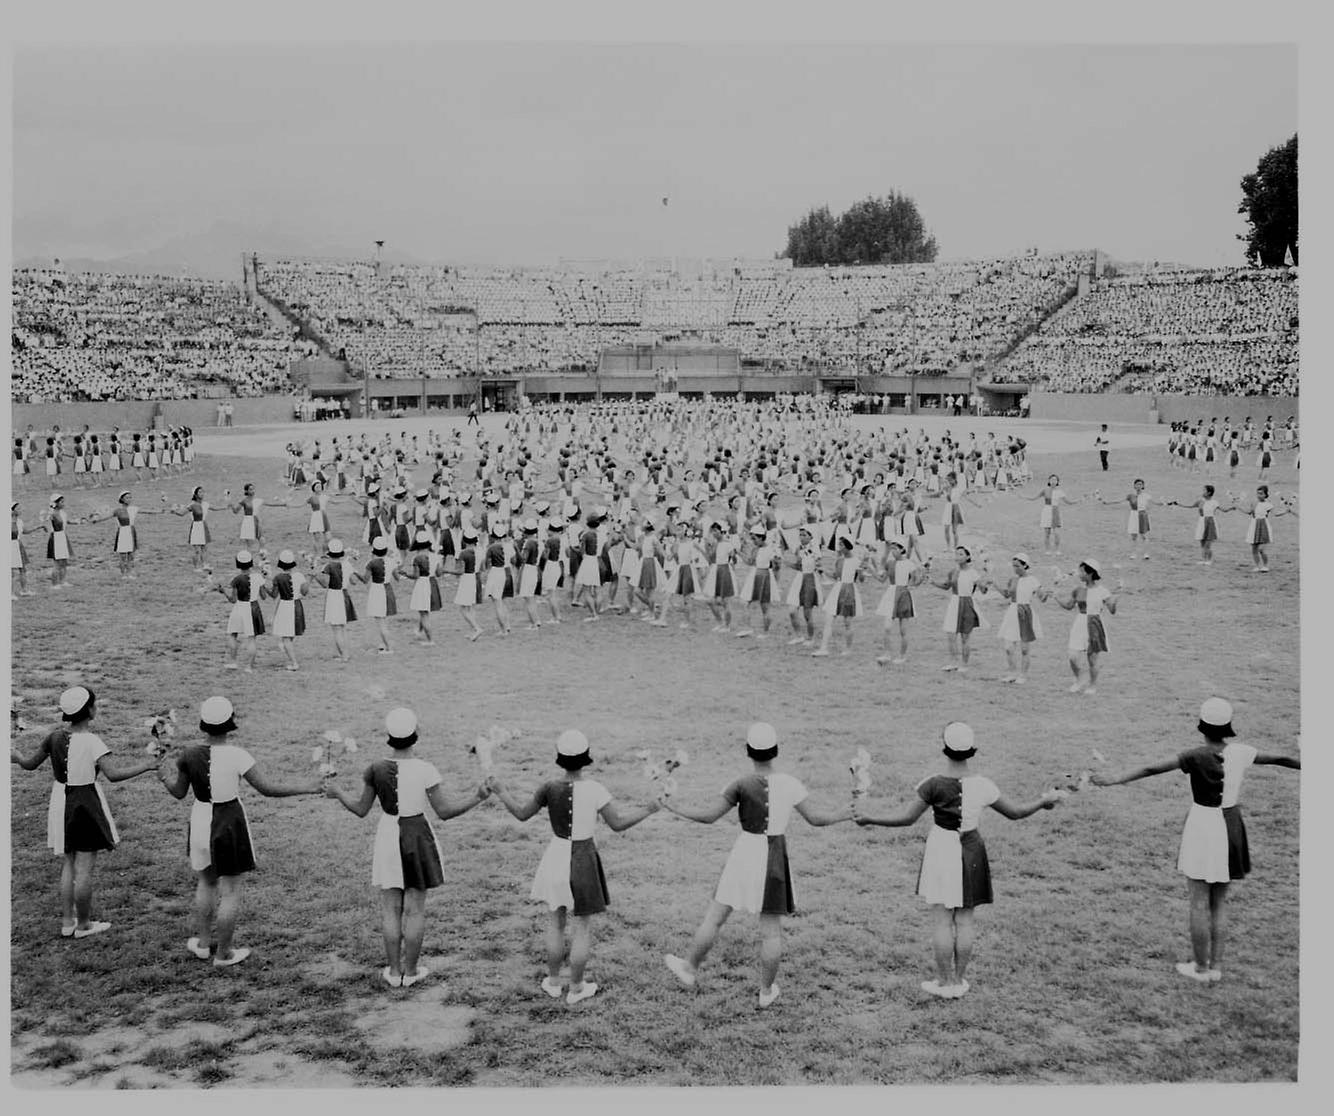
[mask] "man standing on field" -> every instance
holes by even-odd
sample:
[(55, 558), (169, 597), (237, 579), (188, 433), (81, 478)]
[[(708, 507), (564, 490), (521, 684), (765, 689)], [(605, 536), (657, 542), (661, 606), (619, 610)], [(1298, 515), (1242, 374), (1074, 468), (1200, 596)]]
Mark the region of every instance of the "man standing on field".
[(1104, 423), (1101, 427), (1100, 431), (1095, 440), (1095, 446), (1099, 454), (1102, 471), (1106, 472), (1109, 468), (1109, 458), (1110, 440), (1108, 434), (1108, 425)]

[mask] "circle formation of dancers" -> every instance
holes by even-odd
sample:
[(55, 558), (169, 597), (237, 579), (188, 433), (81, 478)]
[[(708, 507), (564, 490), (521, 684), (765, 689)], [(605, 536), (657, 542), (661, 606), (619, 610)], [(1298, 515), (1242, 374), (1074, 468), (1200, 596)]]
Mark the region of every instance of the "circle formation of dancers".
[[(1067, 646), (1073, 691), (1094, 695), (1124, 584), (1111, 585), (1098, 558), (1084, 557), (1072, 568), (1040, 563), (1063, 557), (1073, 508), (1123, 505), (1131, 559), (1150, 559), (1151, 515), (1158, 507), (1192, 510), (1202, 566), (1212, 565), (1227, 514), (1243, 516), (1252, 571), (1267, 574), (1276, 518), (1297, 513), (1295, 496), (1273, 497), (1266, 478), (1278, 451), (1297, 448), (1295, 425), (1211, 423), (1206, 433), (1173, 429), (1167, 445), (1182, 468), (1220, 477), (1258, 442), (1258, 485), (1249, 496), (1204, 483), (1198, 497), (1155, 497), (1138, 478), (1123, 496), (1070, 492), (1054, 473), (1032, 494), (1026, 443), (1021, 437), (855, 429), (844, 411), (819, 400), (764, 402), (665, 402), (536, 407), (510, 417), (494, 443), (479, 429), (470, 448), (462, 432), (344, 436), (287, 446), (287, 494), (264, 499), (251, 483), (214, 501), (201, 485), (179, 504), (142, 508), (125, 488), (115, 502), (72, 520), (63, 494), (53, 494), (35, 528), (25, 526), (21, 501), (11, 506), (13, 598), (32, 594), (25, 534), (45, 534), (51, 589), (65, 589), (74, 552), (69, 529), (115, 520), (112, 546), (122, 578), (134, 579), (141, 516), (169, 513), (187, 520), (183, 537), (203, 590), (227, 599), (225, 668), (254, 670), (262, 635), (276, 636), (286, 671), (300, 670), (296, 646), (308, 633), (307, 602), (324, 594), (318, 616), (330, 633), (336, 661), (351, 661), (351, 626), (367, 620), (379, 655), (393, 655), (392, 618), (408, 615), (418, 645), (436, 643), (435, 614), (453, 606), (470, 641), (487, 634), (483, 613), (492, 613), (496, 635), (562, 624), (577, 610), (588, 624), (623, 615), (653, 627), (693, 630), (702, 608), (714, 634), (799, 647), (816, 657), (852, 654), (856, 621), (869, 611), (862, 591), (875, 585), (878, 598), (869, 610), (883, 627), (875, 662), (888, 668), (906, 665), (922, 592), (941, 592), (946, 672), (969, 673), (976, 631), (995, 628), (1008, 660), (1002, 682), (1027, 685), (1032, 650), (1044, 636), (1040, 605), (1051, 602), (1072, 614)], [(967, 528), (966, 510), (999, 500), (1040, 502), (1041, 562), (1022, 551), (995, 560)], [(209, 549), (219, 511), (235, 515), (233, 572), (216, 578)], [(308, 512), (304, 534), (271, 542), (264, 522), (279, 507)], [(927, 551), (932, 504), (939, 507), (940, 552)], [(186, 445), (179, 460), (156, 458), (159, 469), (191, 468), (194, 449)], [(357, 546), (332, 527), (355, 508)]]
[[(744, 737), (745, 764), (720, 794), (681, 802), (677, 775), (660, 781), (650, 802), (626, 806), (587, 772), (595, 757), (583, 732), (567, 729), (555, 739), (554, 770), (529, 793), (517, 793), (494, 772), (498, 756), (483, 738), (478, 754), (485, 777), (470, 789), (448, 794), (436, 767), (417, 752), (422, 729), (411, 709), (395, 708), (384, 717), (385, 753), (365, 766), (355, 790), (340, 786), (329, 762), (304, 781), (275, 782), (244, 746), (245, 734), (227, 697), (213, 695), (199, 705), (199, 739), (177, 748), (169, 735), (139, 761), (114, 761), (96, 728), (97, 696), (87, 687), (75, 685), (60, 695), (61, 722), (28, 751), (13, 748), (10, 760), (29, 771), (49, 761), (53, 777), (46, 844), (60, 859), (60, 936), (78, 941), (110, 932), (113, 923), (94, 916), (94, 877), (99, 855), (117, 847), (120, 837), (97, 778), (118, 782), (153, 772), (174, 799), (191, 799), (187, 823), (187, 857), (197, 879), (186, 953), (219, 969), (241, 965), (253, 952), (235, 941), (246, 877), (258, 866), (252, 834), (241, 798), (243, 782), (268, 798), (322, 794), (363, 818), (378, 802), (381, 812), (371, 850), (371, 884), (379, 891), (386, 963), (379, 977), (390, 989), (409, 988), (431, 975), (421, 961), (427, 892), (445, 886), (440, 850), (426, 810), (441, 820), (455, 819), (494, 797), (521, 823), (545, 809), (552, 833), (528, 894), (547, 911), (541, 993), (574, 1005), (595, 995), (600, 986), (589, 977), (593, 917), (607, 910), (611, 892), (594, 836), (599, 817), (615, 832), (627, 831), (661, 810), (708, 825), (735, 811), (741, 828), (686, 955), (665, 954), (665, 965), (683, 987), (695, 990), (717, 935), (734, 910), (757, 915), (760, 941), (758, 1003), (764, 1009), (778, 999), (783, 919), (798, 910), (786, 834), (794, 814), (817, 828), (852, 821), (863, 827), (905, 827), (932, 811), (915, 893), (932, 909), (935, 974), (920, 985), (929, 996), (952, 1001), (968, 994), (977, 908), (993, 902), (993, 883), (979, 821), (987, 807), (1014, 821), (1055, 807), (1083, 786), (1114, 786), (1173, 771), (1188, 775), (1191, 798), (1176, 862), (1189, 887), (1191, 959), (1175, 965), (1182, 977), (1208, 985), (1223, 979), (1224, 913), (1229, 885), (1250, 873), (1249, 842), (1238, 799), (1244, 775), (1253, 764), (1301, 769), (1300, 759), (1235, 741), (1230, 703), (1211, 697), (1199, 710), (1200, 745), (1118, 775), (1095, 774), (1025, 801), (1008, 797), (973, 764), (980, 746), (970, 725), (953, 721), (942, 728), (940, 768), (917, 783), (913, 798), (895, 810), (870, 802), (867, 752), (854, 759), (851, 802), (813, 804), (801, 779), (776, 767), (780, 743), (772, 724), (752, 723)], [(678, 752), (670, 770), (684, 769), (689, 758)]]

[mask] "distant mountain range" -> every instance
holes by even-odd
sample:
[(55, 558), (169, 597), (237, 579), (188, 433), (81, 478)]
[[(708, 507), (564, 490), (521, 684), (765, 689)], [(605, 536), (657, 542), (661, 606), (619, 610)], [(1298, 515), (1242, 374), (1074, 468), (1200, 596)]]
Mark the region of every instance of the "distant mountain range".
[[(16, 259), (13, 267), (52, 267), (57, 257), (65, 269), (72, 272), (177, 275), (229, 280), (240, 283), (242, 278), (241, 257), (243, 252), (256, 252), (261, 256), (324, 256), (374, 258), (374, 248), (350, 250), (346, 247), (318, 246), (303, 238), (269, 228), (264, 229), (231, 221), (217, 221), (206, 231), (174, 238), (157, 247), (107, 258), (31, 256)], [(391, 247), (385, 247), (381, 259), (393, 263), (421, 264), (423, 260)]]

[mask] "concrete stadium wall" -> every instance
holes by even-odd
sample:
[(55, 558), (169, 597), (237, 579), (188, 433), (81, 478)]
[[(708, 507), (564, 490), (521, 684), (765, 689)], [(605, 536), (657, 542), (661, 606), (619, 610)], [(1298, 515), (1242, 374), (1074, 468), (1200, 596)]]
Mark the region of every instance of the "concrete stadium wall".
[[(152, 427), (155, 415), (160, 413), (166, 425), (185, 425), (197, 430), (215, 427), (218, 400), (165, 400), (151, 401), (16, 404), (12, 408), (12, 428), (23, 431), (29, 424), (41, 431), (58, 424), (63, 430), (77, 430), (86, 424), (95, 430), (107, 430), (114, 426), (129, 430), (145, 430)], [(293, 422), (293, 396), (263, 396), (232, 399), (234, 426)]]
[(1083, 394), (1033, 391), (1030, 396), (1030, 417), (1037, 419), (1103, 422), (1150, 423), (1155, 406), (1161, 423), (1229, 416), (1235, 423), (1249, 417), (1261, 423), (1270, 414), (1279, 422), (1298, 413), (1298, 398), (1285, 397), (1247, 396), (1203, 396), (1171, 394)]

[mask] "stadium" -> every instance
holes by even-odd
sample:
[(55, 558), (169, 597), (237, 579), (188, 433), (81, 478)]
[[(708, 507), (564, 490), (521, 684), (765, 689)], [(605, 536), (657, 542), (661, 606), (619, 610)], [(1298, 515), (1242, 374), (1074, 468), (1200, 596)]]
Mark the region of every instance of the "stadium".
[[(1295, 98), (1275, 76), (1248, 132), (1182, 86), (1190, 52), (1132, 53), (1147, 110), (1121, 87), (1068, 82), (1076, 49), (1005, 50), (962, 85), (942, 146), (876, 106), (948, 82), (913, 71), (914, 48), (858, 68), (832, 47), (797, 75), (778, 54), (666, 52), (550, 47), (551, 57), (493, 45), (435, 55), (367, 47), (398, 83), (354, 81), (359, 55), (296, 50), (230, 78), (248, 54), (55, 55), (20, 65), (11, 341), (11, 1085), (20, 1090), (321, 1090), (418, 1089), (460, 1105), (649, 1086), (710, 1106), (736, 1086), (948, 1086), (1296, 1083), (1301, 1052), (1300, 303), (1295, 228)], [(152, 224), (223, 211), (224, 188), (265, 212), (208, 258), (151, 249), (131, 188), (81, 193), (53, 150), (102, 133), (143, 163), (107, 180), (140, 185)], [(855, 237), (857, 220), (917, 207), (889, 184), (897, 142), (927, 170), (918, 196), (940, 232)], [(1106, 200), (1162, 151), (1181, 152), (1183, 197), (1140, 197), (1142, 236)], [(1256, 216), (1243, 252), (1235, 184), (1260, 155), (1243, 197), (1285, 157), (1291, 234)], [(1052, 172), (1081, 165), (1086, 198), (1012, 201)], [(849, 202), (841, 216), (813, 207), (766, 258), (773, 220), (825, 192)], [(1058, 76), (1033, 133), (1021, 76), (1050, 65)], [(1141, 215), (1204, 205), (1225, 215), (1196, 229)], [(291, 147), (272, 106), (313, 138)], [(1207, 161), (1228, 136), (1225, 189)], [(1265, 47), (1274, 76), (1296, 52)]]

